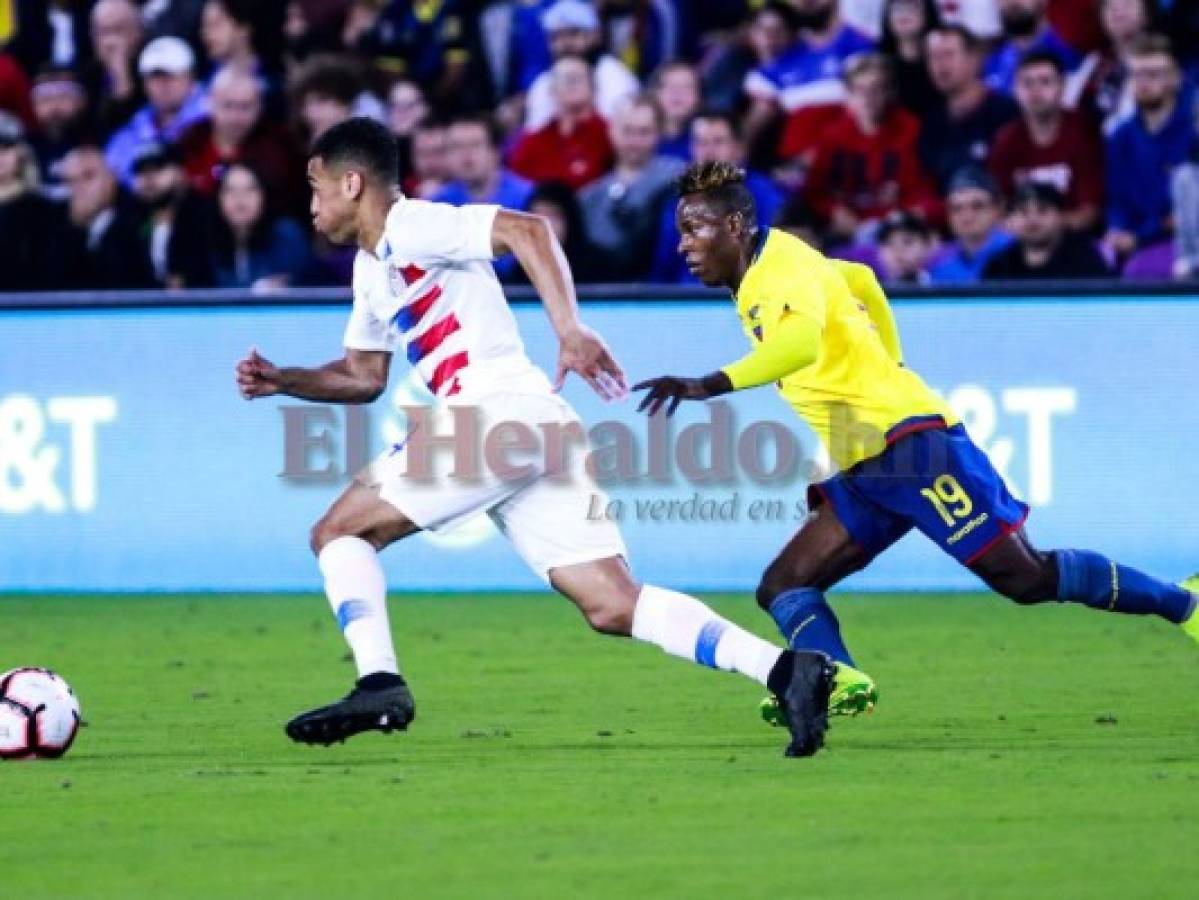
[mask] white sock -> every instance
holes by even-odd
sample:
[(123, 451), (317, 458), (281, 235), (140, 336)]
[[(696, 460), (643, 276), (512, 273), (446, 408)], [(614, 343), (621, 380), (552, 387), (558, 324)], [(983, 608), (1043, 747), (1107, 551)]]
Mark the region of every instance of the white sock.
[(635, 638), (655, 644), (668, 653), (714, 668), (741, 673), (765, 685), (771, 670), (782, 654), (782, 649), (748, 632), (717, 614), (697, 599), (687, 595), (646, 584), (641, 592), (634, 612), (632, 633)]
[(318, 562), (325, 581), (325, 589), (332, 609), (354, 656), (359, 677), (376, 672), (398, 673), (386, 606), (386, 590), (384, 576), (376, 551), (370, 543), (358, 537), (344, 536), (330, 541), (319, 553)]

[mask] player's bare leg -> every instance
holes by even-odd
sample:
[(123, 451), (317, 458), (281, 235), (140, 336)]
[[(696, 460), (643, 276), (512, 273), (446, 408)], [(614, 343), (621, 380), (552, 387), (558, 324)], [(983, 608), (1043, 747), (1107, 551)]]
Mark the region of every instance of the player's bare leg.
[(1152, 577), (1088, 550), (1065, 550), (1043, 551), (1035, 549), (1022, 529), (1001, 539), (969, 567), (993, 590), (1019, 604), (1035, 604), (1052, 600), (1078, 603), (1103, 611), (1136, 615), (1155, 615), (1182, 626), (1186, 632), (1199, 641), (1199, 630), (1195, 613), (1197, 597), (1186, 585), (1178, 586)]
[[(756, 595), (759, 606), (772, 617), (791, 650), (817, 650), (830, 656), (837, 664), (836, 686), (830, 699), (830, 713), (837, 715), (853, 715), (873, 711), (879, 694), (872, 678), (857, 669), (840, 633), (839, 623), (824, 596), (825, 591), (865, 565), (869, 560), (852, 539), (830, 505), (825, 504), (816, 508), (763, 574)], [(762, 717), (772, 724), (781, 724), (778, 706), (768, 697), (761, 705)]]
[(318, 559), (330, 604), (354, 656), (359, 676), (356, 686), (343, 700), (294, 717), (285, 727), (289, 736), (298, 742), (329, 744), (365, 730), (404, 730), (414, 717), (413, 697), (398, 671), (386, 608), (386, 586), (377, 551), (420, 529), (382, 498), (368, 471), (347, 488), (312, 529), (311, 546)]
[(792, 737), (787, 756), (809, 756), (821, 748), (827, 724), (828, 697), (832, 688), (833, 666), (825, 654), (783, 650), (753, 635), (720, 616), (694, 597), (636, 582), (622, 557), (612, 557), (551, 569), (549, 575), (553, 587), (576, 604), (592, 627), (603, 634), (632, 637), (655, 644), (670, 654), (718, 669), (741, 673), (768, 687), (777, 696)]

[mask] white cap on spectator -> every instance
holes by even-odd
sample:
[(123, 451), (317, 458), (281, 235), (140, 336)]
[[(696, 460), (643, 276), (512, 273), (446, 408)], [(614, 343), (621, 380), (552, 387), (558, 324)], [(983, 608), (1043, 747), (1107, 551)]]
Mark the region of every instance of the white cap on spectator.
[(171, 74), (183, 74), (191, 72), (195, 61), (194, 53), (188, 44), (182, 39), (172, 36), (164, 36), (152, 40), (142, 51), (138, 66), (139, 73), (144, 76), (156, 72), (163, 72)]
[(546, 32), (553, 32), (561, 30), (574, 29), (585, 31), (597, 31), (600, 25), (598, 15), (593, 5), (585, 0), (560, 0), (545, 12), (542, 18), (542, 25)]

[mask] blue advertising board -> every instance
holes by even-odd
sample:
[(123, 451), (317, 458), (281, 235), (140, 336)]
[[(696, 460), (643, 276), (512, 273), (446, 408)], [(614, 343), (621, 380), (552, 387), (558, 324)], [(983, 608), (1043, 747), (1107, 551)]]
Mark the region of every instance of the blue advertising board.
[[(337, 306), (251, 306), (211, 308), (0, 310), (0, 590), (274, 590), (319, 588), (319, 573), (307, 547), (308, 529), (345, 483), (366, 442), (377, 451), (403, 432), (397, 407), (421, 402), (423, 391), (397, 359), (389, 392), (362, 416), (337, 408), (297, 420), (294, 399), (243, 401), (234, 389), (233, 366), (250, 345), (278, 364), (315, 365), (338, 356), (347, 309)], [(1092, 547), (1167, 577), (1181, 577), (1199, 567), (1199, 402), (1199, 303), (1186, 298), (915, 299), (895, 305), (908, 363), (946, 395), (1015, 491), (1033, 506), (1028, 530), (1039, 545)], [(681, 409), (666, 445), (673, 458), (664, 477), (646, 472), (604, 485), (611, 501), (596, 512), (619, 518), (637, 574), (660, 584), (691, 589), (752, 589), (762, 568), (798, 525), (807, 477), (822, 467), (813, 441), (770, 387), (728, 398), (727, 411), (697, 404)], [(734, 313), (724, 302), (646, 300), (587, 304), (585, 319), (605, 336), (633, 380), (660, 374), (703, 374), (745, 351)], [(540, 584), (484, 517), (446, 535), (418, 535), (383, 554), (393, 590), (524, 589)], [(847, 584), (858, 589), (958, 589), (976, 586), (970, 575), (914, 534)], [(639, 458), (650, 455), (648, 428), (631, 401), (606, 405), (575, 379), (564, 392), (601, 442), (629, 434)], [(752, 454), (741, 442), (766, 437), (774, 420), (798, 437), (803, 459), (786, 481), (771, 478), (771, 447)], [(543, 313), (531, 303), (515, 310), (532, 358), (551, 369), (557, 349)], [(713, 440), (731, 442), (732, 472), (705, 469)], [(288, 423), (307, 434), (299, 457), (285, 445)], [(712, 421), (728, 412), (732, 425), (712, 438)], [(698, 450), (690, 464), (677, 464), (683, 450)]]

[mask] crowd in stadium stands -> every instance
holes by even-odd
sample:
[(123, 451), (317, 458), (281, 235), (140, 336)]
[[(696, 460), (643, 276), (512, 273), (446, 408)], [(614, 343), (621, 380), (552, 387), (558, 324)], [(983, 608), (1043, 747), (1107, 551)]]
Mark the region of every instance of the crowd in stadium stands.
[[(677, 252), (671, 185), (690, 160), (725, 160), (744, 166), (762, 226), (782, 227), (833, 254), (869, 263), (890, 283), (955, 283), (994, 279), (1111, 277), (1199, 279), (1199, 4), (1190, 0), (289, 0), (0, 0), (0, 290), (232, 287), (345, 284), (354, 249), (329, 246), (310, 233), (305, 150), (324, 130), (354, 115), (386, 122), (401, 146), (400, 185), (411, 196), (455, 203), (498, 203), (548, 216), (580, 281), (686, 283), (692, 280)], [(525, 277), (510, 257), (496, 264), (505, 281)]]

